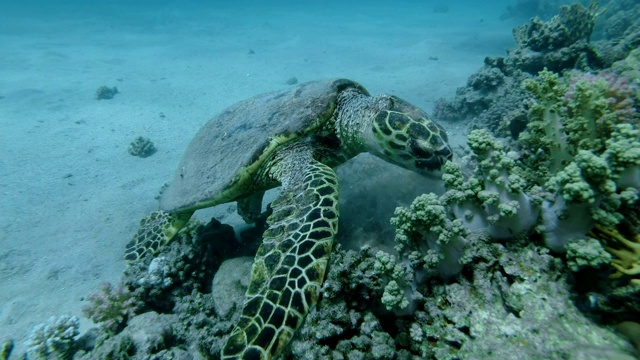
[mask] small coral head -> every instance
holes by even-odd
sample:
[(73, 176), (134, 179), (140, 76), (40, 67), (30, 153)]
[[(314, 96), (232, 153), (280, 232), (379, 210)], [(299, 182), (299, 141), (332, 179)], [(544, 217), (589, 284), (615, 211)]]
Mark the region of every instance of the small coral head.
[(447, 141), (447, 135), (443, 128), (433, 121), (419, 108), (395, 96), (383, 96), (380, 103), (384, 104), (373, 118), (370, 135), (367, 140), (369, 151), (385, 160), (411, 170), (426, 174), (437, 174), (444, 163), (452, 159), (453, 153)]

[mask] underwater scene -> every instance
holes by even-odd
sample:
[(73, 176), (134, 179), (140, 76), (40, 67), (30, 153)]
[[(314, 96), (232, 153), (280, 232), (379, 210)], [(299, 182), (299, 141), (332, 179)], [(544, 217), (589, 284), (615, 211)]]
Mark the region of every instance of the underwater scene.
[(240, 0), (231, 2), (195, 0), (153, 1), (0, 1), (0, 360), (55, 359), (203, 360), (208, 359), (452, 360), (479, 359), (640, 359), (640, 4), (639, 0), (353, 1)]

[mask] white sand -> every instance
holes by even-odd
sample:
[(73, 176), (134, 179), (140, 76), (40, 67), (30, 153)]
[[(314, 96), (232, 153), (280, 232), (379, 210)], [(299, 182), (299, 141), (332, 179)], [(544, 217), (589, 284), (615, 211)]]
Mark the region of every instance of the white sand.
[[(96, 290), (103, 281), (117, 282), (124, 268), (123, 249), (137, 227), (139, 219), (158, 206), (154, 198), (163, 184), (169, 181), (185, 147), (200, 125), (230, 104), (261, 92), (287, 87), (284, 81), (293, 76), (302, 81), (331, 77), (346, 77), (359, 81), (373, 93), (391, 92), (430, 111), (438, 97), (452, 97), (456, 88), (465, 84), (467, 77), (481, 67), (485, 55), (501, 55), (512, 43), (510, 23), (497, 21), (504, 5), (473, 10), (463, 5), (451, 5), (448, 13), (433, 13), (433, 1), (389, 1), (384, 6), (362, 1), (367, 7), (319, 1), (312, 6), (252, 5), (218, 8), (180, 1), (178, 5), (153, 5), (134, 7), (101, 4), (99, 9), (81, 4), (64, 8), (43, 4), (0, 5), (0, 97), (0, 215), (0, 339), (14, 338), (18, 353), (24, 350), (23, 343), (34, 325), (44, 322), (49, 316), (67, 314), (82, 316), (83, 297)], [(127, 154), (127, 145), (139, 134), (153, 139), (159, 152), (144, 160)], [(95, 101), (94, 92), (101, 85), (117, 86), (121, 93), (111, 100)], [(458, 140), (462, 124), (444, 124)], [(83, 330), (91, 324), (83, 317)], [(223, 222), (226, 213), (217, 211)]]

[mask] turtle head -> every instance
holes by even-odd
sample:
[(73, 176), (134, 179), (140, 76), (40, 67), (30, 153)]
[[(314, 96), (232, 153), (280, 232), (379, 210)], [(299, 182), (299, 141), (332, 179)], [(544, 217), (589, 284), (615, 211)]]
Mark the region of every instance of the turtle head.
[(453, 152), (447, 141), (447, 135), (443, 128), (428, 117), (426, 113), (417, 107), (395, 96), (383, 95), (377, 98), (377, 112), (372, 117), (370, 134), (365, 136), (369, 151), (380, 158), (403, 167), (420, 173), (437, 175), (442, 165), (453, 157)]

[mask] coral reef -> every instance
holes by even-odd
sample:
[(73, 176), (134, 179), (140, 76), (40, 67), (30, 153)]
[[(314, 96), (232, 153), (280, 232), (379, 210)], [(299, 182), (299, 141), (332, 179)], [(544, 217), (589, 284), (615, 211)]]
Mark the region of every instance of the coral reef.
[(188, 351), (172, 346), (180, 340), (176, 338), (173, 324), (177, 322), (177, 315), (159, 314), (153, 312), (147, 312), (131, 319), (128, 326), (120, 333), (112, 337), (103, 337), (95, 340), (101, 345), (93, 352), (78, 351), (73, 359), (130, 359), (137, 358), (156, 359), (194, 359), (194, 357), (187, 357)]
[(613, 279), (618, 279), (626, 275), (632, 277), (631, 282), (632, 284), (640, 287), (640, 235), (636, 233), (631, 239), (627, 239), (615, 229), (608, 229), (597, 226), (594, 230), (595, 235), (606, 243), (604, 249), (614, 257), (610, 264), (617, 270), (609, 277)]
[[(609, 14), (609, 4), (605, 5), (607, 12), (599, 11), (594, 2), (588, 9), (579, 4), (561, 7), (560, 14), (545, 22), (535, 18), (528, 23), (513, 30), (517, 45), (508, 51), (507, 57), (487, 57), (482, 68), (468, 79), (467, 86), (457, 89), (455, 98), (450, 100), (439, 99), (434, 108), (434, 118), (443, 121), (467, 121), (471, 129), (484, 128), (498, 135), (509, 134), (516, 139), (528, 121), (526, 105), (528, 94), (520, 85), (525, 80), (533, 77), (545, 68), (558, 73), (573, 69), (595, 72), (609, 68), (613, 64), (628, 57), (631, 51), (640, 46), (640, 17), (633, 18), (634, 29), (619, 36), (591, 42), (587, 41), (594, 31), (605, 26), (601, 19)], [(629, 63), (618, 63), (619, 67), (626, 67), (632, 71), (634, 67), (633, 57), (629, 57)], [(624, 11), (616, 5), (620, 14)], [(633, 3), (632, 8), (639, 6)]]
[(594, 34), (595, 38), (612, 39), (621, 39), (640, 30), (640, 24), (638, 21), (640, 18), (640, 3), (633, 0), (612, 0), (601, 3), (602, 8), (606, 10), (597, 18), (597, 28)]
[[(404, 359), (419, 358), (436, 359), (506, 357), (516, 349), (526, 358), (557, 358), (583, 356), (621, 356), (632, 352), (631, 347), (609, 330), (595, 326), (570, 300), (568, 274), (561, 260), (532, 244), (526, 236), (516, 237), (504, 245), (490, 242), (488, 236), (467, 236), (463, 264), (474, 265), (452, 281), (442, 280), (437, 270), (438, 257), (429, 263), (432, 269), (415, 269), (411, 263), (369, 247), (345, 251), (339, 246), (334, 250), (323, 290), (322, 300), (308, 317), (283, 358), (288, 359)], [(213, 221), (210, 225), (191, 224), (169, 247), (161, 250), (156, 263), (149, 258), (128, 270), (125, 280), (129, 286), (138, 286), (134, 293), (145, 301), (145, 309), (160, 308), (160, 312), (148, 311), (129, 319), (126, 329), (114, 336), (102, 331), (96, 335), (95, 345), (77, 353), (79, 359), (105, 359), (122, 357), (134, 359), (163, 359), (189, 355), (193, 359), (216, 357), (236, 319), (246, 284), (239, 276), (240, 268), (249, 268), (250, 258), (233, 259), (219, 265), (224, 257), (234, 257), (238, 255), (232, 248), (207, 263), (216, 270), (213, 281), (210, 275), (197, 275), (199, 266), (186, 268), (188, 262), (198, 263), (197, 257), (212, 258), (212, 252), (202, 251), (203, 243), (222, 245), (234, 242), (228, 227)], [(398, 215), (425, 226), (427, 213), (433, 211), (430, 206), (415, 206)], [(150, 274), (172, 278), (172, 281), (148, 281)], [(220, 300), (231, 287), (238, 294), (232, 299)], [(385, 295), (401, 302), (396, 306), (385, 305)], [(409, 225), (403, 224), (406, 233), (420, 234)], [(427, 205), (434, 196), (419, 199)], [(395, 291), (388, 286), (392, 281), (397, 285)], [(409, 305), (402, 307), (403, 298)], [(576, 344), (590, 344), (582, 348)]]
[(527, 131), (520, 134), (522, 161), (528, 171), (525, 176), (531, 183), (544, 186), (555, 198), (543, 204), (543, 226), (548, 245), (557, 250), (564, 242), (555, 236), (568, 240), (567, 228), (575, 233), (586, 233), (595, 223), (608, 227), (615, 226), (622, 218), (619, 208), (631, 206), (637, 200), (640, 187), (640, 135), (639, 122), (631, 93), (622, 81), (607, 81), (603, 76), (593, 80), (582, 74), (575, 76), (568, 87), (554, 72), (542, 71), (538, 81), (525, 81), (525, 87), (535, 96), (535, 102), (530, 105), (530, 120)]
[(597, 57), (589, 43), (589, 39), (594, 28), (597, 14), (597, 3), (593, 3), (590, 7), (586, 8), (580, 4), (574, 4), (570, 6), (561, 6), (559, 13), (550, 20), (545, 22), (536, 17), (530, 20), (530, 23), (515, 28), (513, 32), (517, 47), (508, 51), (508, 56), (507, 60), (513, 67), (529, 73), (535, 73), (545, 68), (555, 71), (560, 71), (567, 68), (583, 68), (595, 62)]
[[(486, 241), (501, 242), (525, 239), (533, 244), (541, 239), (549, 249), (566, 254), (554, 255), (566, 262), (568, 269), (552, 271), (557, 274), (564, 274), (574, 282), (580, 309), (608, 323), (623, 321), (638, 321), (640, 311), (637, 300), (640, 289), (638, 282), (640, 220), (636, 221), (640, 205), (640, 118), (636, 109), (637, 102), (627, 78), (605, 70), (597, 73), (569, 72), (563, 77), (546, 70), (539, 73), (537, 78), (525, 80), (523, 88), (529, 93), (526, 109), (528, 121), (517, 142), (497, 139), (485, 130), (474, 130), (468, 135), (469, 154), (456, 163), (448, 163), (443, 168), (443, 181), (447, 190), (440, 198), (432, 194), (419, 196), (409, 208), (399, 208), (393, 221), (397, 228), (397, 249), (415, 277), (398, 290), (394, 283), (393, 294), (399, 294), (408, 287), (421, 291), (420, 284), (435, 269), (446, 278), (471, 271), (475, 282), (479, 269), (478, 251)], [(452, 320), (442, 319), (435, 322), (438, 328)], [(464, 276), (457, 276), (456, 286), (464, 282)], [(457, 241), (449, 245), (451, 233)]]
[(115, 95), (119, 93), (118, 89), (115, 86), (111, 88), (106, 86), (101, 86), (96, 90), (95, 97), (98, 100), (105, 100), (112, 99)]
[(506, 63), (504, 58), (495, 58), (487, 57), (482, 68), (468, 79), (466, 86), (457, 89), (455, 98), (448, 100), (442, 98), (437, 100), (434, 106), (433, 115), (437, 120), (445, 122), (461, 122), (468, 123), (470, 128), (487, 128), (496, 133), (501, 133), (506, 127), (512, 127), (511, 132), (514, 137), (521, 131), (526, 123), (526, 111), (522, 103), (527, 93), (520, 86), (522, 80), (532, 77), (531, 74), (512, 68)]
[[(473, 250), (468, 253), (474, 265), (472, 272), (460, 277), (454, 282), (443, 281), (437, 276), (416, 282), (416, 289), (422, 293), (415, 311), (399, 316), (386, 310), (379, 301), (386, 278), (373, 269), (381, 256), (367, 247), (357, 252), (338, 249), (331, 263), (323, 297), (316, 312), (310, 314), (291, 346), (290, 353), (284, 358), (307, 359), (412, 359), (508, 358), (516, 350), (524, 359), (597, 357), (631, 354), (630, 346), (608, 329), (595, 327), (570, 300), (570, 286), (562, 262), (544, 250), (527, 243), (524, 236), (505, 245), (489, 243), (478, 238), (471, 240)], [(583, 348), (577, 344), (590, 344)]]
[[(441, 359), (462, 358), (510, 358), (515, 350), (524, 359), (549, 358), (581, 358), (586, 355), (596, 357), (607, 349), (630, 353), (629, 346), (607, 329), (590, 328), (589, 321), (571, 302), (567, 282), (562, 276), (562, 263), (542, 249), (520, 242), (508, 246), (478, 243), (479, 246), (472, 277), (460, 277), (456, 283), (435, 285), (429, 301), (425, 301), (424, 311), (416, 314), (417, 322), (424, 335), (424, 340), (416, 345), (424, 357)], [(582, 348), (580, 344), (590, 345)], [(541, 333), (535, 329), (544, 329)]]
[(170, 311), (175, 305), (175, 300), (188, 295), (195, 291), (202, 292), (209, 290), (214, 274), (225, 258), (245, 255), (244, 251), (251, 251), (252, 246), (241, 247), (242, 244), (237, 241), (233, 229), (213, 219), (206, 226), (196, 221), (189, 222), (180, 232), (178, 237), (172, 241), (170, 245), (162, 247), (155, 257), (148, 255), (140, 261), (133, 263), (125, 270), (121, 284), (135, 293), (135, 297), (144, 303), (146, 308), (162, 313)]
[(563, 251), (566, 243), (573, 238), (584, 236), (596, 223), (611, 228), (622, 220), (621, 210), (634, 206), (640, 190), (640, 120), (634, 105), (636, 101), (626, 79), (612, 73), (589, 74), (574, 72), (568, 80), (546, 70), (541, 72), (536, 80), (530, 79), (524, 81), (524, 87), (532, 96), (528, 103), (528, 122), (525, 130), (520, 133), (517, 145), (511, 152), (485, 130), (474, 130), (469, 134), (468, 143), (472, 153), (467, 169), (461, 169), (460, 164), (450, 163), (445, 166), (443, 179), (448, 191), (440, 200), (451, 207), (451, 212), (471, 230), (482, 227), (494, 238), (509, 237), (532, 227), (539, 211), (542, 215), (538, 230), (544, 235), (547, 246), (556, 251)]
[[(83, 358), (107, 358), (126, 353), (131, 358), (162, 359), (185, 355), (184, 348), (195, 359), (205, 358), (209, 354), (218, 354), (226, 336), (233, 326), (239, 305), (244, 299), (244, 289), (238, 290), (249, 280), (239, 281), (242, 274), (238, 272), (239, 257), (255, 252), (257, 247), (256, 238), (263, 231), (250, 231), (254, 236), (244, 235), (239, 238), (249, 241), (243, 244), (237, 240), (233, 228), (212, 219), (206, 226), (194, 220), (183, 228), (169, 246), (162, 247), (155, 258), (147, 256), (140, 261), (130, 265), (125, 271), (122, 283), (141, 304), (142, 313), (127, 320), (127, 326), (113, 338), (98, 342), (97, 346), (87, 348)], [(155, 333), (153, 347), (139, 342), (141, 331), (145, 333)], [(167, 324), (165, 335), (158, 335), (154, 320), (140, 320), (141, 315), (156, 319), (161, 324)], [(235, 287), (237, 297), (234, 302), (227, 291)], [(264, 213), (257, 222), (259, 227), (264, 227)], [(221, 266), (226, 258), (235, 258), (225, 266)], [(250, 258), (249, 265), (254, 261)]]
[(152, 141), (148, 138), (140, 136), (130, 143), (128, 150), (129, 154), (140, 157), (147, 157), (155, 153), (157, 150)]
[[(401, 315), (387, 311), (381, 300), (389, 275), (394, 260), (366, 247), (359, 251), (336, 249), (332, 258), (323, 293), (323, 299), (308, 317), (283, 359), (407, 359), (418, 358), (435, 359), (507, 357), (516, 349), (525, 358), (561, 358), (581, 356), (603, 357), (631, 353), (630, 346), (608, 329), (595, 327), (571, 302), (562, 263), (544, 250), (537, 249), (522, 238), (503, 246), (482, 241), (474, 242), (472, 259), (475, 264), (472, 276), (464, 276), (452, 283), (433, 277), (415, 285), (424, 296), (416, 301), (416, 311)], [(192, 359), (216, 357), (238, 313), (225, 320), (217, 313), (213, 294), (195, 292), (177, 299), (169, 315), (150, 312), (133, 317), (122, 332), (112, 337), (97, 336), (97, 347), (76, 353), (77, 359), (107, 359), (112, 358), (151, 359), (179, 358), (187, 352)], [(234, 266), (221, 266), (216, 277), (229, 280), (237, 270)]]
[(47, 322), (34, 327), (25, 344), (27, 348), (27, 352), (37, 359), (48, 359), (53, 358), (63, 360), (68, 360), (72, 359), (75, 339), (79, 334), (79, 319), (75, 316), (64, 316), (53, 317), (49, 318)]
[(514, 29), (514, 37), (518, 46), (522, 48), (527, 48), (537, 52), (549, 51), (569, 46), (581, 40), (588, 40), (594, 28), (597, 5), (592, 5), (590, 9), (585, 9), (581, 4), (574, 4), (570, 6), (561, 6), (559, 14), (546, 23), (536, 17), (532, 19), (529, 24), (522, 25)]

